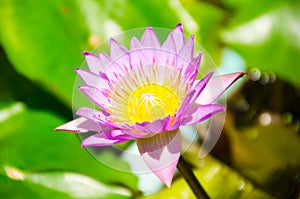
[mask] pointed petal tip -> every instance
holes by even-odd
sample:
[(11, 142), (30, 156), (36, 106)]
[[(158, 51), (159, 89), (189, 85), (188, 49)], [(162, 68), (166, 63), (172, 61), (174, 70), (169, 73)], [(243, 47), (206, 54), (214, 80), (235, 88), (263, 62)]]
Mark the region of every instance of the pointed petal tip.
[(182, 34), (183, 34), (183, 27), (182, 23), (179, 23), (174, 29), (174, 31), (179, 33)]
[(83, 143), (81, 143), (81, 147), (84, 148), (87, 146)]
[(173, 177), (169, 180), (165, 181), (162, 182), (167, 186), (165, 187), (170, 188), (172, 183)]
[(179, 156), (176, 162), (175, 160), (172, 164), (165, 168), (163, 168), (157, 171), (153, 171), (158, 178), (169, 188), (171, 187), (172, 182), (174, 175), (175, 170), (178, 162)]
[(110, 38), (110, 43), (117, 43), (117, 42), (114, 38)]
[(203, 56), (203, 52), (200, 52), (196, 57), (197, 60), (201, 60)]
[(179, 22), (175, 28), (182, 28), (183, 26), (181, 22), (180, 23)]
[(85, 56), (96, 55), (92, 53), (87, 51), (85, 51), (83, 52), (84, 56)]
[(54, 132), (57, 132), (62, 131), (64, 130), (60, 129), (60, 125), (58, 128), (57, 126), (54, 130)]
[(170, 187), (178, 161), (180, 156), (181, 146), (181, 138), (179, 130), (174, 130), (167, 133), (161, 133), (151, 137), (143, 139), (138, 139), (137, 142), (138, 148), (143, 159), (148, 166), (157, 177), (168, 187)]
[(239, 77), (241, 77), (247, 74), (246, 72), (238, 72), (240, 73)]
[(64, 125), (61, 125), (55, 128), (54, 131), (55, 132), (63, 132), (61, 131), (65, 132), (69, 132), (78, 133), (81, 131), (79, 129), (75, 130), (76, 129), (68, 129), (66, 126), (66, 124), (62, 124)]
[(153, 29), (149, 24), (147, 27), (147, 30), (153, 30)]

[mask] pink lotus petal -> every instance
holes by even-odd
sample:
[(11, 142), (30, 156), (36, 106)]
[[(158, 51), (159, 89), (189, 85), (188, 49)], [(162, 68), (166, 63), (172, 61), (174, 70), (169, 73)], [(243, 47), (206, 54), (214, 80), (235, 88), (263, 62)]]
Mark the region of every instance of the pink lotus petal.
[(153, 30), (152, 27), (148, 26), (145, 31), (143, 35), (142, 34), (141, 43), (142, 44), (145, 54), (145, 56), (148, 57), (151, 63), (150, 64), (156, 63), (158, 58), (158, 53), (156, 52), (159, 48), (160, 50), (160, 43), (157, 37), (157, 36)]
[(137, 145), (142, 157), (145, 162), (149, 167), (155, 174), (166, 186), (170, 187), (173, 178), (174, 172), (178, 162), (180, 156), (181, 146), (181, 138), (178, 128), (177, 130), (166, 132), (161, 133), (151, 137), (137, 140)]
[(124, 68), (129, 68), (130, 66), (129, 51), (123, 46), (118, 44), (115, 40), (111, 38), (110, 41), (110, 54), (113, 61), (115, 62), (124, 69), (127, 70)]
[(112, 65), (112, 61), (111, 57), (110, 57), (106, 54), (104, 52), (100, 52), (99, 54), (99, 58), (101, 65), (104, 69), (103, 72), (107, 72), (105, 70)]
[(170, 34), (167, 38), (165, 42), (163, 44), (161, 48), (166, 50), (169, 51), (177, 53), (176, 52), (176, 45), (174, 37)]
[(145, 65), (149, 65), (152, 64), (152, 60), (148, 59), (150, 58), (146, 56), (146, 54), (145, 50), (142, 45), (137, 39), (138, 38), (134, 37), (131, 39), (130, 50), (130, 60), (132, 68), (132, 69), (140, 67)]
[(191, 35), (189, 39), (184, 44), (180, 50), (179, 50), (178, 54), (186, 59), (190, 62), (192, 60), (194, 52), (194, 35)]
[(197, 84), (188, 92), (187, 96), (186, 96), (181, 104), (180, 108), (176, 115), (177, 120), (181, 120), (182, 118), (182, 114), (184, 114), (185, 110), (190, 107), (190, 105), (194, 103), (194, 102), (197, 98), (197, 96), (199, 96), (211, 78), (214, 72), (210, 72), (210, 73), (205, 76), (205, 77), (198, 81), (197, 80)]
[[(105, 69), (104, 73), (106, 77), (109, 77), (109, 82), (113, 83), (117, 83), (121, 78), (122, 77), (127, 73), (129, 68), (130, 68), (130, 64), (127, 61), (129, 55), (127, 54), (122, 55), (124, 56), (119, 57), (116, 59), (115, 60), (110, 57), (104, 53), (102, 52), (100, 52), (99, 57), (102, 64), (105, 68)], [(121, 64), (123, 65), (119, 65), (119, 63)], [(126, 65), (127, 63), (128, 65), (128, 66)], [(127, 58), (124, 58), (125, 57)]]
[(173, 37), (175, 44), (176, 48), (175, 49), (177, 53), (182, 47), (184, 43), (184, 40), (183, 27), (181, 23), (179, 23), (170, 34), (171, 37)]
[(110, 88), (108, 84), (107, 80), (106, 80), (100, 76), (97, 75), (93, 73), (88, 70), (75, 69), (78, 74), (83, 81), (87, 86), (93, 87), (98, 89), (101, 90), (103, 89), (110, 90)]
[(99, 132), (102, 130), (99, 124), (96, 123), (92, 121), (82, 117), (80, 117), (78, 118), (73, 120), (60, 126), (55, 129), (57, 131), (65, 131), (79, 133), (85, 133), (89, 131), (92, 131)]
[(225, 111), (225, 109), (222, 105), (216, 104), (209, 104), (207, 105), (194, 105), (187, 109), (182, 118), (182, 125), (191, 125), (196, 124), (205, 120), (211, 117), (215, 114), (221, 111)]
[(133, 138), (138, 139), (143, 138), (148, 136), (148, 134), (144, 132), (136, 130), (137, 129), (133, 129), (129, 127), (127, 127), (123, 128), (123, 125), (122, 128), (123, 129), (128, 131), (124, 131), (124, 133)]
[(167, 39), (163, 44), (161, 48), (162, 49), (158, 51), (159, 55), (157, 59), (157, 61), (158, 65), (165, 66), (175, 66), (176, 60), (176, 48), (174, 38), (170, 34)]
[(92, 135), (83, 140), (81, 145), (82, 147), (91, 146), (108, 146), (119, 143), (127, 141), (133, 139), (122, 132), (122, 130), (113, 130), (109, 131), (95, 134)]
[(105, 131), (118, 128), (120, 127), (116, 124), (110, 121), (108, 116), (103, 113), (102, 111), (98, 111), (87, 107), (81, 107), (76, 113), (77, 115), (85, 118), (99, 124), (99, 127), (101, 124), (101, 127), (100, 127), (102, 131)]
[(219, 98), (234, 82), (245, 74), (246, 73), (240, 72), (236, 73), (234, 73), (218, 76), (213, 77), (208, 83), (204, 90), (203, 90), (201, 94), (196, 101), (196, 103), (201, 104), (209, 104), (213, 102)]
[(114, 60), (106, 54), (102, 52), (100, 52), (99, 57), (101, 63), (105, 69), (103, 72), (103, 75), (104, 73), (106, 77), (110, 77), (108, 78), (110, 82), (117, 82), (118, 80), (117, 76), (118, 77), (119, 77), (121, 72), (122, 73), (124, 74), (125, 70)]
[(214, 71), (211, 72), (206, 75), (206, 76), (201, 79), (202, 80), (197, 81), (197, 83), (193, 88), (194, 91), (195, 89), (195, 92), (192, 99), (191, 98), (191, 103), (194, 103), (195, 101), (199, 96), (200, 95), (202, 95), (203, 90), (206, 88), (214, 73)]
[(158, 49), (160, 48), (160, 43), (157, 37), (157, 36), (153, 30), (151, 26), (148, 26), (145, 31), (143, 35), (142, 34), (141, 43), (143, 47), (149, 47), (151, 48)]
[(103, 94), (100, 90), (90, 86), (80, 86), (78, 87), (93, 103), (106, 111), (111, 107), (111, 103), (108, 97)]
[(170, 116), (168, 116), (162, 119), (158, 119), (152, 122), (147, 122), (137, 123), (132, 127), (142, 132), (149, 134), (157, 134), (161, 132), (165, 131), (168, 125), (170, 120)]
[(172, 123), (170, 120), (169, 126), (167, 128), (168, 131), (171, 131), (179, 128), (181, 124), (181, 116), (179, 112), (178, 111), (177, 115), (174, 116), (174, 118), (172, 118)]
[(202, 53), (199, 53), (196, 57), (195, 56), (189, 64), (185, 72), (184, 77), (189, 81), (191, 85), (193, 84), (196, 78), (198, 73), (201, 60), (202, 56)]
[(194, 47), (194, 36), (193, 35), (187, 40), (179, 51), (177, 56), (177, 60), (176, 69), (178, 71), (182, 71), (184, 73), (189, 64), (192, 60), (193, 59)]
[(100, 61), (99, 56), (96, 55), (92, 53), (88, 52), (84, 52), (85, 59), (88, 66), (91, 71), (92, 72), (96, 74), (99, 74), (99, 72), (104, 70), (103, 66)]

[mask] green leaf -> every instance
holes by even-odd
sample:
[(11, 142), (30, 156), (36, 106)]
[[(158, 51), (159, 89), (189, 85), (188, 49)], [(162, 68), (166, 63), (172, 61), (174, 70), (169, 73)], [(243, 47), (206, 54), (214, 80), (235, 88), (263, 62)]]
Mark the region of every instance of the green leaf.
[(75, 1), (70, 0), (54, 1), (49, 0), (43, 1), (27, 0), (29, 1), (13, 0), (4, 0), (0, 2), (0, 41), (14, 67), (21, 73), (43, 86), (57, 96), (66, 103), (71, 104), (71, 97), (75, 73), (72, 68), (79, 67), (83, 59), (82, 51), (87, 46), (88, 31), (83, 21)]
[[(144, 0), (140, 1), (128, 0), (130, 1), (108, 0), (101, 1), (93, 0), (88, 0), (80, 2), (80, 7), (87, 25), (90, 29), (91, 33), (99, 37), (99, 41), (103, 41), (108, 38), (115, 35), (123, 30), (126, 31), (135, 28), (145, 27), (149, 25), (156, 27), (172, 28), (176, 26), (178, 22), (178, 17), (175, 9), (173, 9), (167, 1), (153, 1), (155, 0), (146, 1)], [(154, 12), (158, 10), (163, 10), (163, 12)]]
[(46, 187), (40, 185), (25, 181), (15, 180), (11, 179), (6, 176), (0, 175), (0, 187), (1, 185), (0, 194), (1, 198), (10, 199), (28, 199), (32, 198), (45, 199), (53, 198), (58, 199), (72, 199), (72, 197), (64, 193), (52, 190)]
[[(50, 195), (45, 198), (53, 198), (50, 194), (58, 192), (65, 198), (84, 199), (92, 199), (103, 198), (107, 199), (112, 198), (120, 198), (124, 199), (129, 198), (131, 194), (130, 191), (124, 188), (113, 186), (108, 186), (93, 179), (86, 176), (74, 173), (58, 171), (52, 171), (37, 173), (24, 173), (24, 172), (12, 167), (6, 167), (7, 177), (3, 176), (5, 184), (19, 184), (27, 188), (23, 193), (27, 198), (31, 198), (38, 194), (42, 195), (48, 192)], [(10, 199), (12, 194), (7, 190), (7, 192), (4, 192)], [(32, 193), (31, 193), (30, 189), (34, 189), (34, 187), (41, 187)], [(0, 178), (0, 184), (2, 182)]]
[(226, 17), (226, 12), (223, 10), (209, 4), (194, 0), (181, 0), (184, 7), (191, 16), (195, 21), (197, 25), (197, 31), (193, 33), (196, 34), (196, 41), (200, 42), (200, 43), (213, 59), (218, 66), (220, 63), (221, 51), (223, 46), (221, 44), (220, 46), (219, 31), (223, 25), (224, 18)]
[(227, 1), (222, 1), (224, 2), (224, 6), (228, 11), (232, 15), (230, 19), (230, 23), (232, 23), (236, 24), (245, 22), (253, 19), (279, 7), (288, 3), (288, 4), (292, 4), (297, 1), (291, 0), (266, 0), (262, 1), (258, 0), (225, 0)]
[(0, 111), (1, 118), (0, 125), (0, 174), (7, 174), (6, 167), (11, 167), (16, 168), (26, 173), (38, 173), (43, 171), (58, 170), (78, 173), (78, 175), (84, 175), (104, 183), (112, 183), (122, 185), (133, 190), (137, 190), (137, 177), (130, 173), (125, 173), (106, 166), (96, 160), (84, 149), (80, 147), (80, 141), (77, 135), (69, 133), (55, 132), (53, 129), (64, 122), (60, 117), (48, 112), (28, 110), (22, 105), (18, 103)]
[(300, 15), (298, 11), (300, 7), (299, 3), (294, 5), (286, 3), (248, 22), (240, 24), (231, 23), (223, 34), (223, 39), (227, 44), (240, 53), (250, 67), (255, 67), (260, 69), (264, 72), (274, 72), (279, 76), (288, 80), (296, 84), (300, 84), (299, 75), (300, 77), (300, 71), (297, 64), (300, 62), (300, 48), (299, 31), (297, 31), (300, 27), (299, 19)]
[[(208, 156), (202, 159), (195, 158), (196, 154), (186, 154), (187, 159), (195, 164), (198, 168), (194, 170), (195, 175), (200, 182), (211, 198), (219, 199), (226, 198), (236, 199), (249, 198), (271, 198), (270, 196), (259, 189), (255, 188), (251, 183), (239, 175), (234, 171), (212, 157)], [(190, 188), (182, 177), (173, 182), (170, 189), (165, 189), (158, 193), (150, 196), (142, 197), (144, 199), (160, 198), (171, 199), (179, 199), (183, 198), (190, 199), (194, 199), (195, 197), (192, 192)]]

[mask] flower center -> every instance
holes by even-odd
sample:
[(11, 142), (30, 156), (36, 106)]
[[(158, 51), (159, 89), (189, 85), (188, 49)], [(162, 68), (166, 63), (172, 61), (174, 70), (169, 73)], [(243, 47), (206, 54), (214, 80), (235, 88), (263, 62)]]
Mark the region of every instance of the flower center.
[(152, 83), (150, 84), (144, 85), (136, 89), (132, 94), (129, 100), (128, 109), (130, 120), (134, 123), (147, 121), (151, 122), (157, 119), (163, 118), (169, 115), (173, 116), (176, 112), (180, 106), (178, 96), (168, 88), (166, 86), (160, 85), (156, 83)]

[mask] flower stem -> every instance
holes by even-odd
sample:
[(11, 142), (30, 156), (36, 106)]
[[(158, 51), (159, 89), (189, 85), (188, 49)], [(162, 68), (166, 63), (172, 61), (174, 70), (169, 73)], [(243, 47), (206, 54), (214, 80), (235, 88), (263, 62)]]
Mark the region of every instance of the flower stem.
[(197, 199), (209, 199), (209, 197), (197, 179), (189, 166), (182, 156), (180, 156), (177, 168), (183, 177), (190, 187)]

